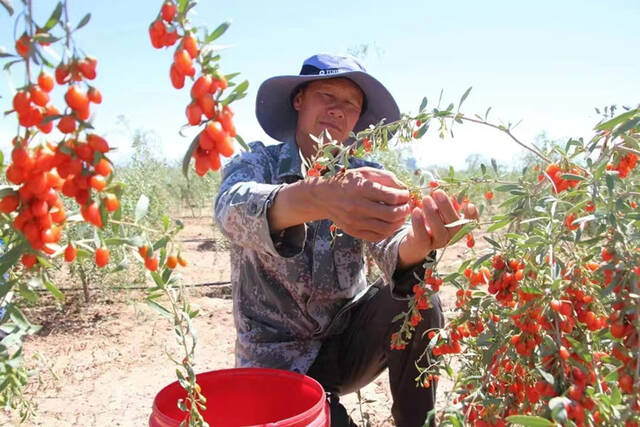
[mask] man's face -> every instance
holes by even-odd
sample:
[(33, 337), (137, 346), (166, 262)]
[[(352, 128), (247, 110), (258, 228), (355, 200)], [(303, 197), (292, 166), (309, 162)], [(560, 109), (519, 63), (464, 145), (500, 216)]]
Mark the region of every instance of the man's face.
[(293, 107), (298, 113), (298, 117), (296, 135), (298, 144), (303, 144), (307, 141), (311, 141), (308, 135), (319, 136), (326, 128), (333, 138), (342, 143), (346, 140), (358, 121), (363, 104), (363, 94), (360, 88), (350, 80), (345, 78), (335, 78), (331, 79), (313, 81), (295, 96), (293, 100)]

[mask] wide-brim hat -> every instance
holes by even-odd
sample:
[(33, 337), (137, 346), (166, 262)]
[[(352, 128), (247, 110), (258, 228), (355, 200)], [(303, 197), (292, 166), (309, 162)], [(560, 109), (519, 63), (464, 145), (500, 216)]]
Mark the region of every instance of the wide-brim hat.
[(295, 138), (297, 121), (297, 111), (293, 108), (292, 101), (296, 89), (302, 85), (313, 81), (340, 77), (349, 79), (359, 86), (364, 94), (363, 110), (353, 130), (356, 133), (384, 119), (386, 123), (398, 120), (400, 116), (399, 109), (393, 97), (383, 84), (367, 73), (363, 65), (356, 59), (350, 56), (342, 56), (327, 54), (318, 54), (305, 60), (299, 75), (289, 75), (273, 77), (264, 81), (258, 90), (256, 102), (256, 115), (259, 123), (267, 134), (278, 141), (288, 141)]

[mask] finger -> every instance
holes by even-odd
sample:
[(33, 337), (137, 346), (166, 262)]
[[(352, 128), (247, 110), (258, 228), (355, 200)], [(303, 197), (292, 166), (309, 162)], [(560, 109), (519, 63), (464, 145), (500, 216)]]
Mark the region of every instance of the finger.
[(430, 230), (427, 226), (425, 218), (422, 210), (416, 207), (412, 212), (411, 217), (412, 228), (413, 234), (415, 239), (420, 242), (424, 242), (426, 246), (430, 247), (433, 243), (433, 239)]
[(375, 234), (381, 238), (385, 238), (392, 235), (400, 228), (404, 225), (404, 222), (396, 222), (388, 223), (371, 218), (368, 219), (360, 220), (357, 224), (350, 227), (354, 232), (363, 235)]
[(472, 219), (476, 220), (479, 218), (479, 214), (477, 208), (474, 204), (470, 203), (466, 204), (463, 208), (463, 213), (465, 218), (468, 219)]
[(372, 168), (364, 168), (363, 175), (368, 179), (377, 182), (385, 186), (400, 189), (407, 189), (406, 185), (396, 177), (393, 173), (389, 171)]
[(384, 203), (388, 205), (399, 205), (407, 203), (409, 199), (409, 191), (405, 189), (403, 190), (383, 185), (374, 181), (363, 179), (356, 184), (359, 191), (362, 196), (372, 201), (379, 203)]
[(440, 215), (436, 202), (429, 196), (428, 196), (423, 199), (423, 212), (425, 217), (426, 223), (430, 229), (433, 240), (434, 249), (443, 248), (450, 239), (449, 232), (445, 226), (443, 220)]
[(401, 221), (404, 221), (407, 216), (410, 212), (410, 208), (408, 204), (394, 205), (383, 204), (366, 199), (356, 199), (353, 203), (355, 212), (353, 213), (359, 217), (370, 218), (374, 218), (389, 223)]
[[(436, 204), (437, 209), (444, 224), (449, 224), (459, 220), (460, 218), (457, 212), (456, 212), (450, 199), (444, 191), (440, 190), (436, 190), (432, 193), (432, 197)], [(457, 227), (451, 227), (453, 228), (446, 227), (449, 233), (450, 238), (457, 233), (462, 226)]]

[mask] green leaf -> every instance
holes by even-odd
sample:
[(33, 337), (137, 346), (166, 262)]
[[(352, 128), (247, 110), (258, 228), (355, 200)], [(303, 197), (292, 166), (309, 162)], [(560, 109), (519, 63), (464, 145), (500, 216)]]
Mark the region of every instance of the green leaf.
[(46, 116), (41, 122), (42, 125), (46, 124), (52, 121), (57, 120), (63, 117), (63, 115), (49, 115), (51, 116)]
[(163, 237), (163, 238), (157, 241), (153, 246), (153, 250), (155, 251), (162, 248), (165, 248), (170, 239), (169, 237)]
[(418, 129), (417, 134), (415, 139), (420, 139), (427, 131), (429, 127), (428, 124), (424, 124)]
[(0, 4), (6, 9), (10, 16), (12, 16), (14, 12), (12, 5), (10, 0), (0, 0)]
[(16, 195), (18, 194), (14, 189), (12, 186), (2, 186), (4, 187), (0, 188), (0, 198), (1, 198), (7, 195), (12, 194)]
[(394, 317), (391, 322), (392, 323), (394, 323), (398, 321), (399, 320), (404, 319), (402, 318), (406, 315), (405, 314), (403, 311), (395, 316)]
[(551, 410), (553, 418), (558, 421), (563, 422), (567, 421), (567, 416), (566, 405), (568, 405), (572, 402), (567, 397), (559, 396), (560, 397), (555, 397), (550, 400), (548, 405)]
[(64, 300), (64, 296), (60, 290), (50, 281), (48, 280), (44, 280), (43, 283), (45, 287), (54, 297), (57, 301), (62, 301)]
[(615, 117), (610, 120), (599, 125), (594, 128), (597, 130), (611, 130), (617, 125), (631, 118), (638, 113), (638, 110), (633, 110), (626, 112)]
[(449, 245), (453, 245), (472, 230), (476, 227), (474, 221), (473, 223), (469, 223), (463, 226), (454, 236), (449, 243)]
[(521, 425), (527, 427), (552, 427), (556, 425), (556, 423), (544, 418), (538, 416), (526, 415), (513, 415), (506, 418), (507, 421), (514, 424)]
[(12, 320), (20, 329), (24, 330), (28, 330), (31, 325), (30, 323), (18, 307), (13, 304), (7, 305), (7, 311), (10, 316)]
[(235, 138), (245, 151), (250, 152), (251, 150), (247, 143), (246, 143), (241, 136), (237, 134), (236, 133)]
[(545, 371), (540, 368), (538, 368), (538, 371), (545, 380), (552, 385), (556, 384), (555, 383), (555, 379), (554, 376), (549, 373)]
[(523, 292), (530, 294), (540, 295), (544, 294), (539, 289), (529, 286), (520, 286), (519, 289), (520, 290)]
[(179, 0), (178, 5), (178, 9), (179, 13), (183, 13), (184, 12), (188, 2), (188, 0)]
[(63, 8), (62, 2), (58, 2), (53, 12), (45, 24), (42, 28), (45, 32), (46, 32), (55, 26), (58, 22), (61, 16), (61, 15)]
[(488, 226), (487, 232), (492, 232), (502, 228), (510, 223), (511, 221), (510, 219), (506, 219), (493, 224), (489, 227)]
[(450, 365), (448, 364), (446, 364), (445, 367), (445, 369), (450, 378), (453, 378), (454, 376), (454, 372)]
[(165, 283), (169, 281), (170, 278), (173, 271), (173, 270), (169, 268), (165, 268), (162, 275), (162, 279)]
[(620, 404), (622, 398), (619, 387), (615, 387), (612, 392), (611, 397), (611, 403), (614, 405)]
[[(54, 43), (60, 40), (60, 38), (52, 35), (48, 33), (38, 33), (33, 37), (33, 41), (35, 42), (42, 43)], [(52, 67), (53, 67), (53, 64), (52, 64), (45, 59), (42, 55), (40, 55), (39, 51), (36, 51), (40, 60), (41, 60), (48, 65)]]
[(127, 237), (113, 237), (105, 239), (105, 243), (109, 246), (116, 246), (125, 244), (130, 246), (139, 247), (143, 245), (145, 241), (143, 237), (138, 235), (139, 236)]
[[(21, 58), (9, 62), (4, 65), (3, 70), (7, 71), (8, 69), (9, 71), (10, 67), (17, 63), (23, 62), (23, 59)], [(1, 1), (3, 0), (0, 0)]]
[(89, 21), (91, 17), (91, 13), (87, 13), (81, 20), (78, 24), (74, 30), (74, 31), (79, 29), (86, 25)]
[(218, 38), (223, 34), (224, 34), (231, 24), (231, 20), (227, 21), (226, 21), (221, 24), (209, 35), (205, 41), (205, 44), (207, 44)]
[(37, 302), (38, 297), (37, 293), (32, 290), (31, 287), (37, 288), (41, 283), (40, 279), (34, 278), (29, 281), (29, 284), (22, 282), (18, 283), (18, 290), (21, 296), (26, 300), (31, 303)]
[(148, 210), (149, 204), (149, 199), (146, 195), (142, 194), (139, 199), (136, 205), (135, 212), (135, 222), (139, 222), (146, 214)]
[(587, 179), (586, 177), (579, 175), (569, 173), (565, 173), (561, 175), (561, 178), (567, 180), (586, 181)]
[(618, 127), (612, 135), (617, 136), (637, 127), (640, 123), (640, 117), (637, 117), (630, 120), (629, 120)]
[(427, 98), (425, 97), (423, 97), (423, 99), (420, 105), (419, 112), (423, 112), (427, 106), (428, 102)]
[(248, 80), (246, 80), (241, 83), (235, 87), (231, 94), (220, 103), (223, 105), (227, 105), (237, 100), (244, 98), (246, 95), (246, 91), (249, 84)]
[(613, 174), (611, 174), (607, 173), (605, 177), (606, 185), (610, 192), (614, 192), (613, 191), (615, 184), (615, 178)]
[(494, 190), (500, 192), (511, 192), (514, 190), (522, 190), (522, 186), (514, 184), (504, 184), (506, 185), (501, 185), (496, 187)]
[(461, 275), (459, 274), (461, 273), (455, 272), (452, 273), (446, 276), (442, 279), (445, 284), (454, 280)]
[(231, 80), (241, 74), (238, 72), (234, 72), (236, 73), (232, 73), (224, 75), (225, 80), (226, 80), (229, 84)]
[(462, 225), (468, 224), (472, 222), (474, 222), (474, 220), (463, 218), (461, 218), (461, 219), (445, 225), (446, 228), (453, 228)]
[(189, 147), (184, 156), (182, 164), (182, 171), (185, 178), (189, 179), (188, 172), (190, 162), (193, 155), (199, 144), (199, 133), (192, 141)]
[(483, 236), (484, 239), (493, 246), (497, 249), (500, 250), (501, 248), (500, 244), (494, 240), (486, 236)]
[(160, 275), (156, 272), (151, 271), (150, 274), (157, 286), (164, 289), (165, 285)]
[(15, 57), (18, 56), (7, 52), (3, 47), (0, 47), (0, 58), (13, 57)]
[(13, 265), (15, 265), (18, 259), (23, 253), (25, 249), (25, 244), (18, 244), (11, 249), (7, 252), (3, 253), (0, 259), (0, 276), (4, 275), (4, 273), (8, 271)]
[(496, 161), (493, 157), (491, 160), (491, 162), (492, 166), (496, 174), (498, 174), (498, 169)]
[[(493, 254), (492, 253), (488, 253), (477, 259), (474, 263), (474, 268), (476, 268), (489, 259), (492, 258)], [(485, 238), (486, 240), (486, 237)]]
[(149, 306), (161, 315), (165, 317), (170, 318), (172, 317), (172, 314), (164, 307), (158, 303), (154, 300), (147, 299), (146, 302)]
[(472, 88), (473, 87), (469, 87), (464, 93), (461, 98), (459, 103), (458, 108), (458, 110), (464, 101), (465, 101), (469, 94)]

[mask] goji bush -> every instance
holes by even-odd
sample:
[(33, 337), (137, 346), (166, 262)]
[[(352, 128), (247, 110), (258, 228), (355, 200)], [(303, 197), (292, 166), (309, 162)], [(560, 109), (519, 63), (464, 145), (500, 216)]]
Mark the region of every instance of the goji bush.
[[(438, 186), (460, 196), (471, 187), (495, 183), (479, 203), (491, 204), (495, 193), (504, 197), (496, 215), (464, 226), (451, 243), (466, 235), (468, 248), (474, 248), (473, 228), (478, 227), (491, 249), (479, 251), (471, 250), (456, 272), (436, 261), (414, 288), (415, 294), (401, 329), (393, 336), (392, 348), (402, 349), (428, 305), (428, 296), (447, 282), (457, 288), (455, 310), (445, 329), (429, 331), (430, 346), (419, 362), (418, 383), (428, 388), (444, 374), (453, 378), (454, 386), (437, 420), (443, 425), (501, 426), (510, 423), (535, 426), (554, 425), (612, 425), (637, 426), (640, 420), (639, 330), (638, 284), (640, 277), (637, 221), (638, 175), (636, 168), (639, 153), (640, 110), (635, 108), (614, 117), (612, 113), (596, 126), (592, 140), (573, 139), (547, 153), (537, 152), (539, 163), (526, 167), (519, 178), (508, 183), (495, 167), (492, 174), (483, 166), (481, 175), (465, 181), (449, 175)], [(485, 118), (468, 118), (451, 110), (446, 114), (437, 109), (417, 116), (424, 122), (440, 117), (443, 127), (446, 119), (487, 123)], [(511, 136), (510, 128), (501, 128)]]
[[(426, 98), (416, 114), (392, 123), (383, 123), (354, 135), (354, 143), (343, 147), (321, 136), (317, 140), (320, 150), (309, 165), (309, 175), (339, 175), (351, 156), (364, 156), (388, 149), (393, 135), (400, 143), (422, 138), (434, 121), (442, 138), (454, 125), (469, 122), (495, 128), (534, 154), (537, 161), (526, 166), (516, 178), (500, 171), (495, 161), (489, 169), (483, 163), (476, 176), (458, 177), (451, 168), (448, 175), (427, 181), (423, 173), (419, 184), (409, 180), (412, 206), (421, 207), (423, 195), (440, 188), (452, 195), (452, 205), (458, 210), (469, 201), (468, 194), (484, 195), (475, 201), (481, 212), (495, 212), (477, 222), (462, 218), (448, 227), (463, 226), (448, 245), (466, 237), (467, 257), (457, 269), (440, 263), (447, 248), (440, 250), (437, 259), (427, 264), (425, 277), (417, 277), (407, 312), (398, 316), (403, 325), (392, 337), (391, 348), (402, 352), (429, 305), (429, 297), (448, 284), (456, 287), (455, 309), (444, 328), (413, 339), (429, 339), (428, 349), (417, 362), (416, 386), (431, 388), (444, 374), (453, 380), (453, 390), (440, 398), (442, 410), (428, 414), (441, 425), (503, 426), (509, 424), (532, 426), (573, 426), (604, 425), (637, 426), (640, 421), (640, 345), (638, 341), (640, 322), (638, 211), (640, 108), (626, 108), (622, 114), (614, 115), (614, 108), (606, 108), (591, 140), (569, 139), (563, 147), (555, 146), (545, 152), (514, 137), (511, 126), (491, 124), (485, 116), (466, 116), (453, 106), (428, 110)], [(489, 244), (488, 249), (476, 250), (474, 230)], [(460, 105), (467, 98), (469, 90), (461, 98)]]
[[(146, 294), (146, 301), (161, 314), (171, 318), (183, 356), (176, 359), (178, 380), (188, 391), (188, 401), (176, 403), (187, 412), (185, 422), (191, 425), (204, 423), (200, 413), (204, 400), (196, 383), (192, 362), (196, 342), (190, 322), (198, 313), (189, 304), (172, 272), (188, 264), (172, 240), (183, 225), (152, 209), (152, 222), (142, 222), (149, 210), (150, 198), (143, 193), (137, 194), (132, 208), (123, 185), (115, 181), (113, 163), (109, 160), (110, 144), (93, 126), (92, 110), (104, 97), (94, 82), (99, 72), (98, 59), (84, 53), (76, 38), (77, 31), (90, 22), (90, 13), (75, 23), (71, 22), (67, 1), (58, 2), (44, 25), (34, 19), (34, 1), (24, 0), (24, 10), (16, 17), (15, 53), (0, 51), (0, 56), (6, 59), (5, 69), (20, 70), (25, 79), (13, 95), (12, 110), (5, 113), (15, 118), (19, 128), (13, 142), (10, 164), (3, 166), (8, 185), (0, 187), (0, 219), (2, 234), (0, 265), (0, 326), (5, 336), (0, 342), (0, 405), (10, 409), (18, 409), (23, 419), (32, 413), (30, 401), (21, 393), (29, 375), (21, 363), (23, 338), (39, 329), (27, 320), (19, 307), (21, 299), (35, 300), (37, 288), (46, 288), (58, 299), (65, 298), (51, 280), (50, 270), (61, 262), (70, 263), (70, 271), (78, 271), (86, 290), (87, 259), (98, 269), (113, 274), (128, 267), (130, 258), (143, 264), (153, 281)], [(229, 25), (225, 24), (199, 42), (186, 17), (196, 2), (182, 1), (178, 4), (166, 1), (149, 32), (154, 46), (168, 46), (181, 39), (170, 74), (175, 87), (195, 72), (192, 60), (201, 66), (201, 74), (192, 91), (194, 102), (187, 110), (189, 124), (198, 125), (203, 114), (205, 128), (192, 143), (185, 158), (184, 172), (192, 156), (196, 158), (196, 172), (200, 175), (220, 167), (219, 155), (230, 156), (233, 152), (232, 138), (241, 139), (235, 133), (229, 103), (245, 95), (247, 81), (237, 86), (232, 83), (233, 76), (219, 74), (218, 56), (210, 45)], [(64, 105), (55, 106), (51, 100), (56, 90), (64, 93)], [(14, 12), (10, 2), (3, 0), (2, 4), (11, 16)], [(154, 28), (168, 33), (157, 37)]]

